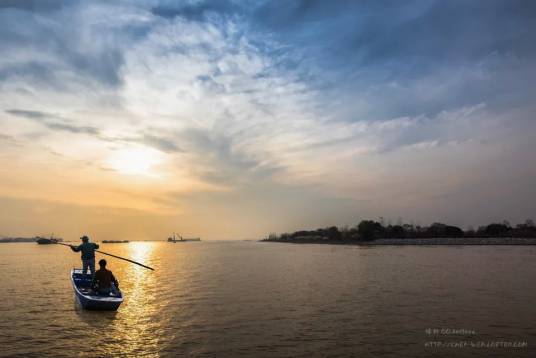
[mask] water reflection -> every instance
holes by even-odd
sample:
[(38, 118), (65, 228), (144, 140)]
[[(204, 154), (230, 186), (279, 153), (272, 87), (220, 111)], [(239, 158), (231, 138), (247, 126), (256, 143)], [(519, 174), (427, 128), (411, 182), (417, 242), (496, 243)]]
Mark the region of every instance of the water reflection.
[(118, 311), (99, 311), (83, 310), (75, 296), (74, 298), (74, 310), (81, 321), (88, 325), (98, 329), (103, 329), (111, 327), (111, 326), (118, 315)]
[[(159, 323), (155, 316), (157, 305), (155, 300), (156, 282), (156, 272), (131, 263), (124, 262), (121, 273), (120, 286), (126, 300), (119, 310), (117, 318), (112, 325), (113, 339), (119, 343), (117, 349), (121, 349), (123, 354), (140, 354), (144, 352), (157, 352), (157, 342), (154, 333)], [(154, 243), (144, 242), (134, 242), (126, 246), (124, 256), (139, 262), (150, 265), (155, 249)], [(114, 347), (109, 347), (112, 351)]]
[[(132, 242), (127, 246), (129, 254), (128, 255), (130, 259), (144, 263), (147, 263), (151, 261), (151, 258), (154, 251), (155, 247), (154, 243), (150, 242)], [(140, 266), (135, 266), (138, 267)]]

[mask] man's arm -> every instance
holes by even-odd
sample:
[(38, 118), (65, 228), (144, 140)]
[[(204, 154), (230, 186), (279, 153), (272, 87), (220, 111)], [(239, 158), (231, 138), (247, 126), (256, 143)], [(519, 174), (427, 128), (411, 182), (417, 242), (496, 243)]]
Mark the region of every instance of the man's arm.
[(99, 245), (95, 243), (93, 243), (94, 247), (94, 249), (98, 249), (99, 247)]
[(71, 249), (75, 252), (77, 252), (81, 251), (81, 245), (78, 246), (70, 245)]

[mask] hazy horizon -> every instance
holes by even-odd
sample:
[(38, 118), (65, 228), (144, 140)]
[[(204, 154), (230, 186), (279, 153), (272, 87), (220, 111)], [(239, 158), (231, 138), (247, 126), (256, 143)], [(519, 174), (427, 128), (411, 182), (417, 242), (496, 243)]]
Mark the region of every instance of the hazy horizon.
[(401, 2), (289, 1), (194, 1), (72, 2), (48, 1), (0, 1), (0, 236), (56, 235), (71, 241), (86, 233), (95, 239), (165, 239), (173, 232), (205, 239), (256, 239), (270, 234), (329, 226), (355, 225), (362, 219), (400, 220), (425, 225), (440, 221), (465, 228), (505, 220), (515, 223), (536, 218), (536, 122), (534, 116), (536, 104), (536, 3), (528, 1), (417, 1)]

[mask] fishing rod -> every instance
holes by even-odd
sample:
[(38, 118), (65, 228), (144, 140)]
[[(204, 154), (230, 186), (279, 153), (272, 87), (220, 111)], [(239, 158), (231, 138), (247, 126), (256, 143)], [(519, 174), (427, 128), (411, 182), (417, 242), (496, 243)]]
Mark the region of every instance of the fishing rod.
[[(95, 250), (95, 251), (100, 253), (106, 255), (116, 258), (120, 259), (136, 264), (140, 266), (154, 271), (154, 269), (150, 267), (135, 261), (122, 257), (108, 253), (97, 250)], [(72, 247), (73, 246), (68, 244), (57, 242), (53, 242), (56, 244)]]

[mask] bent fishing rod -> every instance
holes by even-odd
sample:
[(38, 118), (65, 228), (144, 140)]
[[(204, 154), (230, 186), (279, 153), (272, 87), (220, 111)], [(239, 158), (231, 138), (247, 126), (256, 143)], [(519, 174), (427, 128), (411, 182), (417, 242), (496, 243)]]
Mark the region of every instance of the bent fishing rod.
[[(124, 260), (138, 265), (147, 269), (153, 270), (154, 272), (154, 269), (150, 267), (135, 261), (122, 257), (108, 253), (97, 250), (94, 250), (97, 252), (106, 255), (116, 258)], [(57, 244), (65, 246), (73, 247), (73, 246), (68, 244), (57, 242), (54, 243)]]

